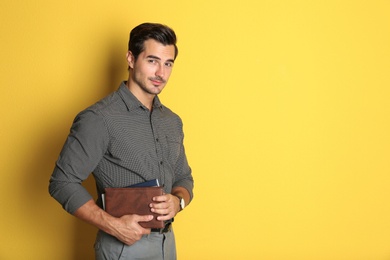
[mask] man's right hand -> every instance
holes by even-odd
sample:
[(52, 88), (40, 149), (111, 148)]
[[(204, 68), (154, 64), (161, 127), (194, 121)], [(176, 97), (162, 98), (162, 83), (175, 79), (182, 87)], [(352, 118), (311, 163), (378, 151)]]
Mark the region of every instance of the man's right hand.
[(137, 215), (124, 215), (111, 223), (113, 232), (110, 234), (114, 236), (120, 241), (127, 245), (131, 245), (141, 239), (143, 235), (150, 234), (151, 229), (147, 228), (143, 228), (138, 222), (145, 222), (149, 221), (153, 219), (153, 215), (147, 215), (143, 216)]
[(145, 222), (149, 221), (153, 219), (153, 215), (146, 215), (142, 216), (138, 215), (126, 215), (119, 218), (114, 217), (110, 215), (99, 207), (96, 204), (92, 199), (87, 202), (74, 212), (74, 216), (89, 223), (103, 231), (115, 237), (119, 240), (127, 245), (131, 245), (140, 240), (142, 236), (146, 234), (150, 234), (151, 229), (145, 228), (139, 225), (139, 222)]

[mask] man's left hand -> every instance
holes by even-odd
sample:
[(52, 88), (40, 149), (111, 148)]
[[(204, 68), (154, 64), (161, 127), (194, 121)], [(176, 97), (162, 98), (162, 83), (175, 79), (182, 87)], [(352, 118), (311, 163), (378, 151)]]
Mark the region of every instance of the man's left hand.
[(151, 203), (150, 205), (152, 213), (153, 212), (162, 215), (156, 218), (159, 220), (163, 220), (163, 221), (171, 219), (176, 216), (176, 215), (180, 210), (180, 203), (179, 198), (171, 194), (164, 194), (164, 195), (153, 197), (153, 201), (157, 203)]

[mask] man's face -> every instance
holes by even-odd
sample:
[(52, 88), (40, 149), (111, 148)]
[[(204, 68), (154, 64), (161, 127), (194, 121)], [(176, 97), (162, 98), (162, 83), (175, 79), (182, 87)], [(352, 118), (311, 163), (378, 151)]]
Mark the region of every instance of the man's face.
[(173, 45), (164, 45), (152, 39), (150, 39), (144, 42), (144, 51), (140, 53), (136, 61), (135, 61), (133, 56), (129, 51), (128, 56), (128, 64), (133, 71), (131, 77), (134, 84), (145, 94), (157, 95), (163, 90), (171, 74), (174, 62), (175, 49)]

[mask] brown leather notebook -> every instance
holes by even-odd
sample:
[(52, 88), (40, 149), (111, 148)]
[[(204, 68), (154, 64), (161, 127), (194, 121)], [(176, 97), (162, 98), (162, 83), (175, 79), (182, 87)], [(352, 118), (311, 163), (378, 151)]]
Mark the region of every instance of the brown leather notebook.
[(105, 188), (105, 208), (106, 212), (115, 217), (120, 217), (124, 215), (130, 214), (145, 215), (152, 215), (154, 216), (152, 220), (148, 222), (139, 222), (140, 225), (145, 228), (164, 228), (164, 221), (157, 220), (158, 214), (151, 212), (149, 204), (153, 202), (152, 199), (153, 197), (163, 195), (163, 187), (133, 187), (131, 188)]

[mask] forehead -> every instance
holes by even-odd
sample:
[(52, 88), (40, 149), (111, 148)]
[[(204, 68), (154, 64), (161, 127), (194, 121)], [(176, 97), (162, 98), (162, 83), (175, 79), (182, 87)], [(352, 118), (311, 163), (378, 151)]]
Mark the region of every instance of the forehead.
[(158, 57), (163, 60), (174, 60), (175, 50), (174, 45), (164, 45), (152, 39), (149, 39), (144, 42), (144, 51), (140, 54), (142, 54), (147, 57), (150, 56), (154, 56)]

